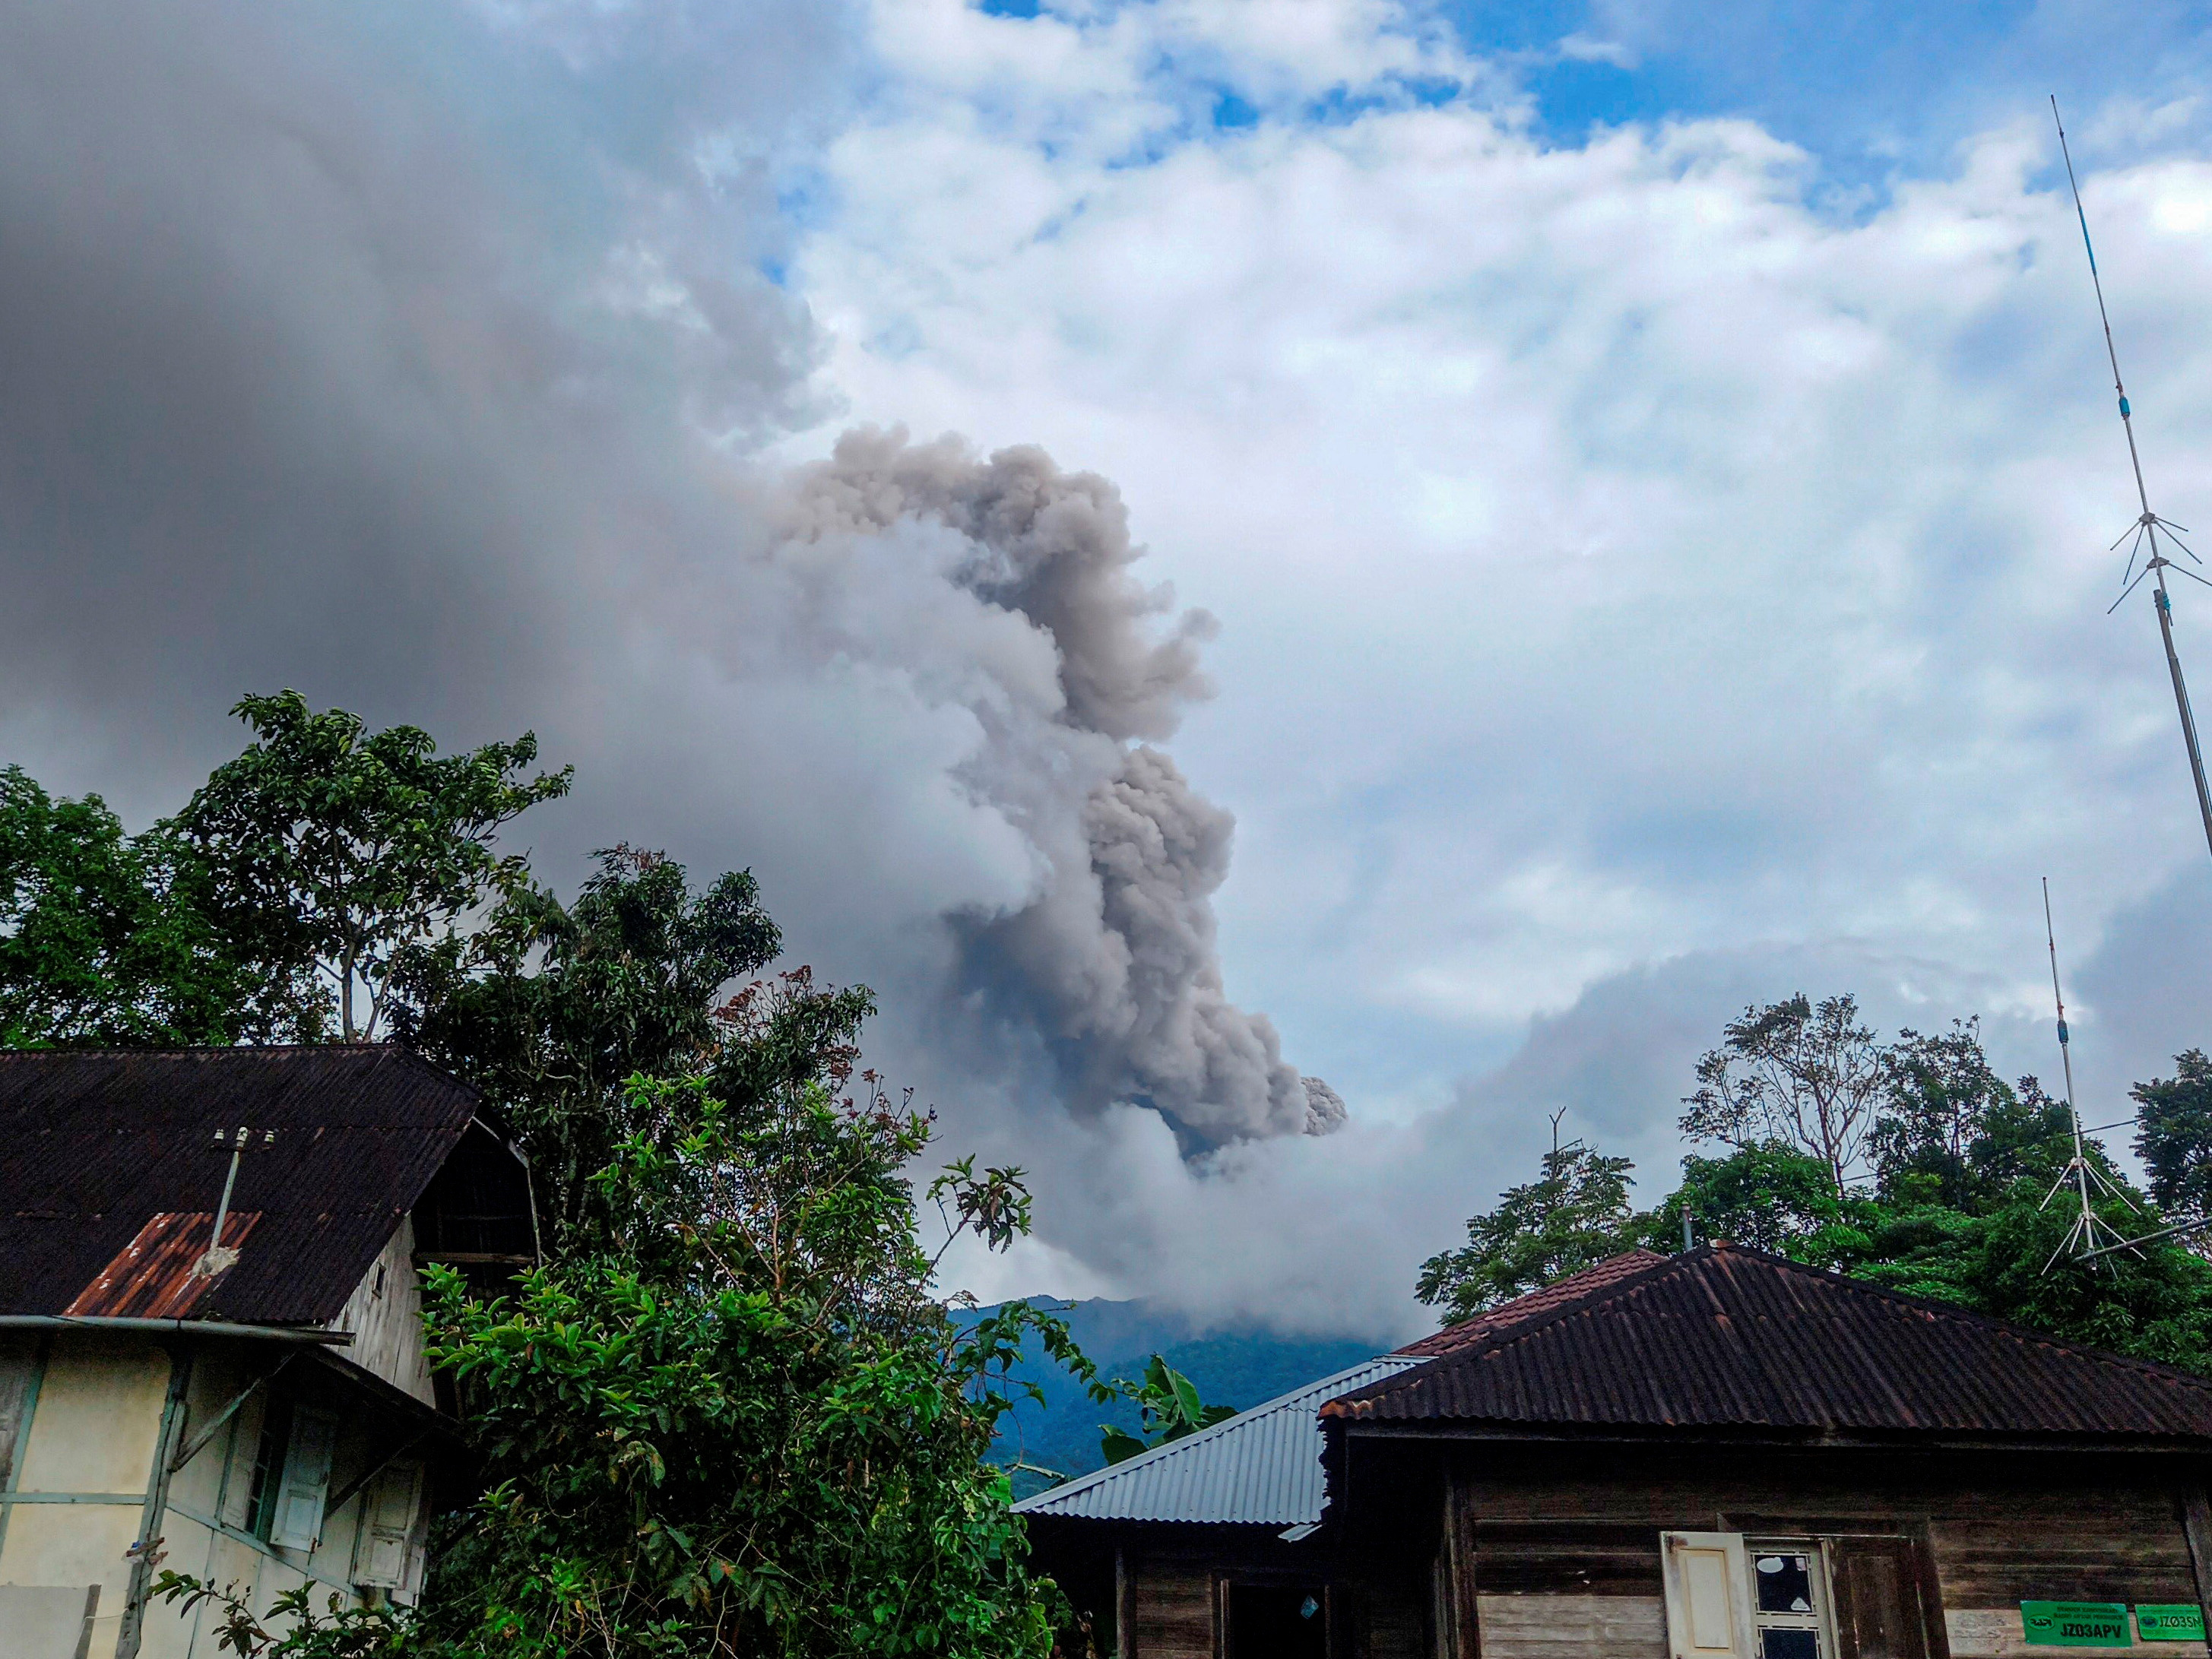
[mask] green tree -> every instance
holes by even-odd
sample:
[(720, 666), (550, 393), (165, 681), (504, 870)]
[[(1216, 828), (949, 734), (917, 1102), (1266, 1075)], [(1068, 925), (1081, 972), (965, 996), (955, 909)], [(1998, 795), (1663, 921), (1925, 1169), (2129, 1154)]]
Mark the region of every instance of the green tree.
[(233, 709), (257, 734), (244, 753), (215, 770), (172, 825), (204, 875), (204, 908), (241, 955), (276, 972), (314, 971), (337, 1000), (339, 1035), (348, 1042), (376, 1038), (392, 993), (473, 910), (520, 890), (527, 880), (525, 857), (493, 850), (497, 830), (531, 805), (566, 793), (571, 769), (524, 776), (538, 755), (534, 735), (442, 757), (428, 732), (405, 725), (371, 732), (360, 717), (339, 709), (316, 713), (296, 691), (246, 697)]
[(2176, 1220), (2212, 1219), (2212, 1062), (2202, 1050), (2191, 1048), (2176, 1057), (2174, 1077), (2137, 1084), (2130, 1092), (2138, 1107), (2138, 1130), (2135, 1146), (2147, 1172), (2150, 1193), (2160, 1206)]
[(1741, 1150), (1777, 1140), (1820, 1159), (1829, 1167), (1836, 1192), (1844, 1192), (1883, 1091), (1887, 1054), (1871, 1029), (1862, 1024), (1854, 998), (1845, 994), (1813, 1005), (1802, 993), (1763, 1008), (1750, 1008), (1724, 1028), (1723, 1043), (1697, 1062), (1698, 1089), (1685, 1099), (1680, 1129), (1695, 1142), (1718, 1142)]
[(311, 987), (281, 971), (261, 972), (234, 949), (200, 903), (200, 879), (189, 849), (163, 829), (131, 838), (99, 796), (55, 799), (19, 768), (0, 768), (0, 1046), (171, 1046), (223, 1043), (313, 1033), (318, 1009)]
[(1829, 1164), (1780, 1141), (1769, 1139), (1713, 1159), (1692, 1154), (1682, 1159), (1682, 1184), (1632, 1231), (1650, 1248), (1666, 1251), (1680, 1246), (1686, 1212), (1697, 1238), (1724, 1240), (1796, 1259), (1826, 1262), (1852, 1243), (1851, 1230), (1862, 1207), (1836, 1190)]
[(1237, 1407), (1202, 1404), (1197, 1388), (1188, 1376), (1167, 1364), (1162, 1355), (1154, 1352), (1146, 1364), (1141, 1382), (1122, 1385), (1126, 1396), (1139, 1407), (1140, 1433), (1134, 1435), (1114, 1425), (1101, 1425), (1101, 1450), (1108, 1464), (1119, 1463), (1146, 1450), (1176, 1441), (1237, 1415)]
[[(858, 1104), (833, 1099), (840, 1062), (828, 1059), (813, 1076), (743, 1108), (718, 1101), (705, 1081), (639, 1080), (625, 1097), (614, 1159), (594, 1178), (615, 1227), (524, 1279), (513, 1298), (473, 1302), (456, 1275), (434, 1273), (436, 1362), (458, 1380), (484, 1467), (484, 1496), (447, 1529), (420, 1634), (453, 1652), (531, 1655), (1043, 1655), (1050, 1646), (1058, 1598), (1029, 1573), (1006, 1474), (982, 1461), (1007, 1400), (1000, 1385), (1026, 1333), (1080, 1368), (1062, 1326), (1019, 1304), (963, 1325), (929, 1294), (934, 1257), (920, 1244), (905, 1169), (927, 1147), (929, 1122), (868, 1089)], [(1018, 1171), (951, 1166), (930, 1191), (964, 1228), (1000, 1249), (1028, 1224)], [(775, 1021), (762, 1008), (732, 1040), (759, 1041)]]
[[(2198, 1370), (2212, 1368), (2212, 1265), (2169, 1239), (2085, 1261), (2061, 1249), (2080, 1208), (2075, 1188), (2059, 1183), (2074, 1151), (2071, 1113), (2029, 1076), (2007, 1086), (1990, 1067), (1972, 1021), (1931, 1037), (1908, 1030), (1887, 1050), (1858, 1024), (1848, 997), (1821, 1006), (1777, 1004), (1784, 1026), (1803, 1023), (1830, 1032), (1815, 1047), (1878, 1055), (1881, 1094), (1867, 1139), (1876, 1181), (1838, 1188), (1831, 1158), (1789, 1137), (1751, 1138), (1773, 1107), (1723, 1081), (1712, 1054), (1701, 1066), (1708, 1133), (1724, 1127), (1738, 1142), (1722, 1157), (1686, 1156), (1680, 1186), (1653, 1211), (1619, 1226), (1617, 1209), (1573, 1251), (1556, 1248), (1564, 1182), (1515, 1188), (1497, 1211), (1471, 1221), (1469, 1249), (1431, 1259), (1419, 1287), (1425, 1297), (1479, 1285), (1453, 1308), (1454, 1317), (1569, 1271), (1632, 1241), (1674, 1249), (1687, 1212), (1700, 1231), (2106, 1349)], [(2148, 1136), (2170, 1135), (2168, 1199), (2190, 1201), (2196, 1089), (2212, 1083), (2212, 1069), (2201, 1056), (2179, 1063), (2177, 1079), (2140, 1086)], [(2083, 1152), (2110, 1188), (2093, 1187), (2093, 1209), (2118, 1235), (2141, 1238), (2162, 1225), (2157, 1204), (2133, 1189), (2093, 1137)], [(1624, 1195), (1629, 1165), (1578, 1147), (1554, 1152), (1545, 1174), (1567, 1152), (1617, 1176)], [(1756, 1011), (1729, 1029), (1742, 1049), (1773, 1040)]]
[[(802, 1071), (819, 1060), (814, 1039), (827, 1027), (853, 1030), (867, 1011), (862, 992), (822, 994), (784, 997), (777, 1005), (778, 1028), (747, 1047), (746, 1060), (724, 1050), (719, 1009), (724, 988), (772, 962), (782, 943), (750, 872), (725, 873), (701, 894), (690, 890), (684, 867), (660, 854), (620, 846), (597, 853), (598, 866), (568, 907), (534, 884), (506, 895), (477, 932), (449, 936), (413, 958), (395, 1009), (395, 1030), (405, 1042), (482, 1087), (504, 1110), (527, 1148), (540, 1182), (540, 1200), (556, 1240), (580, 1224), (593, 1197), (586, 1177), (608, 1162), (622, 1091), (632, 1076), (683, 1076), (718, 1062), (738, 1066), (767, 1052), (795, 1058)], [(725, 1091), (757, 1098), (760, 1085), (726, 1077)]]
[(1554, 1120), (1554, 1146), (1544, 1154), (1538, 1180), (1507, 1189), (1494, 1209), (1468, 1218), (1466, 1245), (1431, 1256), (1421, 1267), (1415, 1295), (1425, 1304), (1442, 1307), (1444, 1323), (1457, 1322), (1628, 1248), (1636, 1223), (1628, 1194), (1634, 1165), (1626, 1158), (1603, 1156), (1579, 1139), (1559, 1146)]
[[(410, 1652), (412, 1627), (406, 1612), (388, 1607), (362, 1607), (334, 1591), (317, 1596), (317, 1586), (305, 1583), (274, 1598), (262, 1614), (254, 1614), (249, 1598), (236, 1582), (220, 1585), (166, 1568), (152, 1586), (152, 1593), (175, 1605), (179, 1620), (204, 1606), (210, 1611), (221, 1651), (261, 1659), (372, 1659)], [(324, 1601), (325, 1610), (318, 1612), (316, 1601)]]
[(1956, 1209), (1971, 1210), (1987, 1199), (1988, 1179), (1970, 1160), (1970, 1150), (1985, 1136), (1992, 1113), (2017, 1103), (2017, 1097), (1990, 1065), (1980, 1043), (1978, 1019), (1954, 1020), (1949, 1032), (1930, 1035), (1906, 1029), (1883, 1054), (1885, 1097), (1868, 1139), (1877, 1181), (1885, 1197), (1896, 1200), (1909, 1189)]

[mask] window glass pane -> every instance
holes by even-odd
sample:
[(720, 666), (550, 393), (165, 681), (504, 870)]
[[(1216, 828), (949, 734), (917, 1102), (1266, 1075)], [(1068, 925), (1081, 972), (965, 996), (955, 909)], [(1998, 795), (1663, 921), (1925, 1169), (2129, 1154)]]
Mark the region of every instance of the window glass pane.
[(1810, 1558), (1808, 1554), (1762, 1553), (1754, 1559), (1757, 1606), (1760, 1613), (1808, 1613), (1813, 1610)]
[(1811, 1629), (1776, 1627), (1760, 1629), (1761, 1659), (1818, 1659), (1819, 1648), (1817, 1633)]

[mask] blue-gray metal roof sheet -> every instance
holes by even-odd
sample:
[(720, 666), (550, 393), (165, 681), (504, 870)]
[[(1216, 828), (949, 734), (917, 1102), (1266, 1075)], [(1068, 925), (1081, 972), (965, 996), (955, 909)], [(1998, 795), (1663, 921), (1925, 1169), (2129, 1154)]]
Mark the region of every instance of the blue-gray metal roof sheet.
[(1424, 1363), (1419, 1357), (1388, 1354), (1316, 1381), (1211, 1427), (1024, 1500), (1014, 1506), (1018, 1513), (1101, 1520), (1267, 1525), (1279, 1528), (1313, 1524), (1320, 1520), (1325, 1496), (1318, 1411), (1323, 1402)]

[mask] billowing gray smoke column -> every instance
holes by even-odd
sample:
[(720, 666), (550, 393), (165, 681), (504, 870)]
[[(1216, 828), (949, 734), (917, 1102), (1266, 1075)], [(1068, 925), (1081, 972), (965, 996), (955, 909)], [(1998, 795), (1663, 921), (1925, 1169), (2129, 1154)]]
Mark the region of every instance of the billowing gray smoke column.
[[(899, 433), (848, 434), (830, 460), (798, 476), (789, 529), (795, 541), (888, 532), (905, 519), (936, 522), (967, 539), (973, 555), (951, 574), (967, 590), (1046, 630), (1056, 648), (1061, 701), (1048, 761), (972, 780), (1028, 830), (1041, 856), (1032, 898), (1010, 913), (958, 917), (964, 979), (1001, 1014), (1036, 1023), (1074, 1106), (1092, 1110), (1119, 1099), (1155, 1107), (1194, 1145), (1335, 1129), (1346, 1117), (1341, 1097), (1284, 1060), (1272, 1022), (1231, 1005), (1224, 990), (1211, 899), (1227, 874), (1234, 817), (1194, 791), (1166, 753), (1142, 740), (1170, 737), (1188, 702), (1207, 694), (1196, 647), (1214, 625), (1202, 611), (1174, 612), (1172, 593), (1137, 581), (1125, 509), (1113, 484), (1095, 474), (1061, 472), (1043, 452), (1026, 446), (979, 458), (954, 439), (913, 446)], [(1079, 791), (1079, 811), (1054, 811), (1055, 792)]]

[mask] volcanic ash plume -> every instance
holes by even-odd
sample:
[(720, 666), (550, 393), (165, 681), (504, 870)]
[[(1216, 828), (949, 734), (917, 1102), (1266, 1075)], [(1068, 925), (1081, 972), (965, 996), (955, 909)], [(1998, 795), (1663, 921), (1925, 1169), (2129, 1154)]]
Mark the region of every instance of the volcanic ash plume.
[(955, 439), (910, 445), (901, 432), (848, 434), (828, 461), (798, 474), (790, 509), (793, 542), (888, 533), (905, 522), (942, 526), (962, 539), (951, 579), (990, 608), (1019, 617), (1048, 639), (1058, 666), (1055, 704), (1042, 720), (1026, 720), (1017, 699), (980, 696), (971, 706), (991, 741), (963, 782), (997, 805), (1026, 836), (1038, 866), (1029, 901), (1012, 911), (956, 916), (963, 980), (997, 1022), (1036, 1031), (1070, 1103), (1089, 1111), (1122, 1100), (1158, 1109), (1190, 1146), (1337, 1128), (1345, 1104), (1332, 1089), (1285, 1062), (1272, 1022), (1235, 1007), (1224, 996), (1211, 899), (1227, 874), (1234, 818), (1194, 791), (1166, 753), (1142, 740), (1170, 738), (1188, 703), (1207, 694), (1196, 649), (1214, 625), (1202, 611), (1174, 612), (1172, 593), (1137, 581), (1125, 510), (1114, 485), (1093, 473), (1062, 473), (1042, 451), (1024, 446), (980, 458)]

